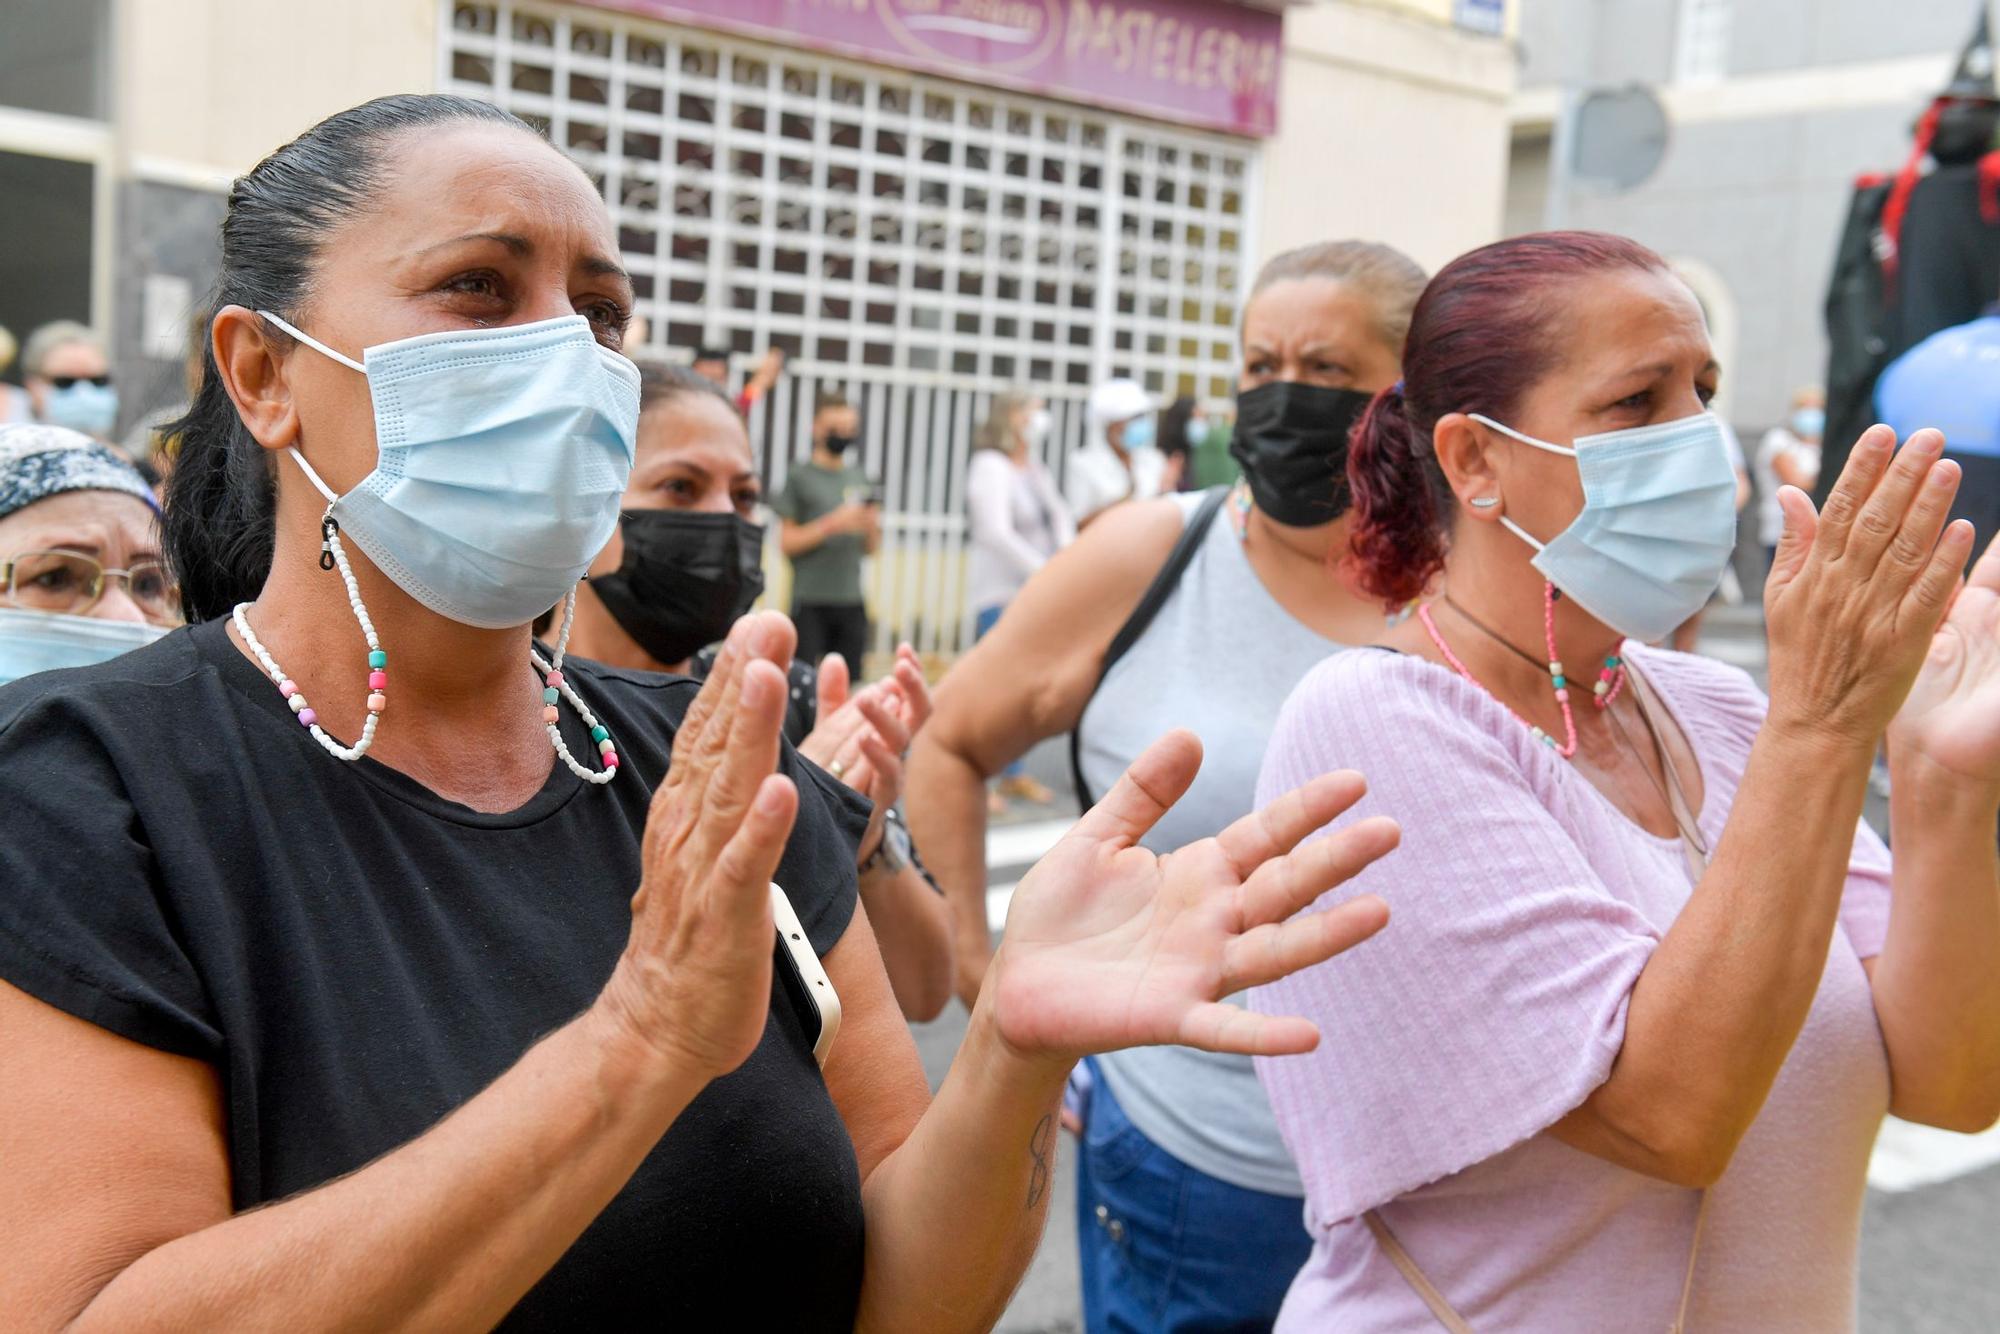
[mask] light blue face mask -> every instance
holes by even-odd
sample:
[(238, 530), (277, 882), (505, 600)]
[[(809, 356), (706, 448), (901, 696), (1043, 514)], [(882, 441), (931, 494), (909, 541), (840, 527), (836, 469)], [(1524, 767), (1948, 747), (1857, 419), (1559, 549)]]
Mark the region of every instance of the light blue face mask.
[(1792, 432), (1801, 438), (1817, 440), (1823, 435), (1826, 414), (1822, 408), (1799, 408), (1792, 413), (1789, 422)]
[(352, 491), (336, 496), (295, 446), (289, 452), (330, 503), (328, 513), (381, 570), (414, 599), (456, 621), (484, 629), (525, 624), (564, 599), (614, 532), (634, 458), (639, 402), (637, 369), (629, 359), (598, 344), (585, 317), (569, 316), (516, 326), (421, 335), (367, 348), (359, 364), (264, 311), (259, 314), (322, 354), (367, 376), (374, 408), (378, 455), (376, 466)]
[(147, 623), (104, 619), (78, 615), (0, 608), (0, 683), (10, 682), (37, 672), (96, 665), (163, 637), (169, 629)]
[(1154, 418), (1150, 415), (1129, 419), (1124, 423), (1121, 439), (1122, 446), (1130, 452), (1150, 448), (1154, 445), (1156, 437), (1156, 427)]
[(1599, 621), (1627, 637), (1651, 643), (1662, 640), (1701, 609), (1718, 586), (1736, 544), (1735, 473), (1719, 418), (1706, 411), (1668, 423), (1580, 437), (1569, 448), (1529, 437), (1478, 413), (1472, 419), (1523, 444), (1576, 458), (1586, 500), (1575, 521), (1544, 545), (1503, 515), (1500, 522), (1537, 551), (1532, 563), (1549, 581)]
[(47, 423), (99, 437), (108, 437), (115, 425), (120, 405), (116, 387), (97, 385), (87, 380), (78, 380), (64, 388), (50, 387), (41, 419)]
[(1184, 438), (1191, 447), (1199, 448), (1206, 442), (1209, 432), (1209, 424), (1204, 418), (1191, 418), (1186, 424), (1184, 431)]

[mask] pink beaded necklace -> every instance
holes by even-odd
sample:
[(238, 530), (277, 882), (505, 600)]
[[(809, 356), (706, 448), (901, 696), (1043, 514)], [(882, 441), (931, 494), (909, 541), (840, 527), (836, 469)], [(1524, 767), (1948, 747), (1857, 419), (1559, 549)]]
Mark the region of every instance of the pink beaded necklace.
[[(1552, 582), (1545, 585), (1544, 623), (1548, 673), (1564, 720), (1565, 739), (1562, 743), (1509, 708), (1518, 721), (1529, 728), (1533, 737), (1549, 746), (1565, 759), (1574, 757), (1578, 743), (1565, 668), (1557, 656), (1553, 620), (1555, 603), (1559, 595)], [(1607, 709), (1623, 690), (1626, 673), (1622, 658), (1615, 654), (1606, 657), (1593, 690), (1593, 705), (1600, 710)], [(1463, 679), (1493, 695), (1457, 657), (1436, 625), (1428, 603), (1417, 608), (1417, 615), (1442, 657)], [(1522, 658), (1540, 667), (1533, 658), (1452, 602), (1453, 608), (1476, 628)]]

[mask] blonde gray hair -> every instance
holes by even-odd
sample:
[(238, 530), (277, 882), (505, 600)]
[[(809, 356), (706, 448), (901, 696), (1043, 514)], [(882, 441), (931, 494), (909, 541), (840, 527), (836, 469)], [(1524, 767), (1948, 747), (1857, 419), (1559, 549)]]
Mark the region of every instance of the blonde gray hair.
[(1026, 390), (1014, 389), (996, 394), (986, 415), (977, 426), (973, 440), (974, 450), (993, 449), (1008, 453), (1013, 447), (1013, 418), (1016, 413), (1037, 401), (1036, 396)]
[(60, 348), (74, 344), (86, 344), (102, 353), (106, 350), (103, 340), (89, 327), (72, 320), (56, 320), (44, 324), (35, 329), (27, 339), (22, 352), (22, 370), (25, 375), (41, 375), (50, 356)]
[(1410, 326), (1413, 310), (1429, 279), (1422, 267), (1400, 251), (1382, 243), (1354, 240), (1319, 242), (1287, 251), (1272, 258), (1259, 270), (1245, 308), (1267, 289), (1282, 282), (1319, 280), (1343, 283), (1366, 295), (1375, 307), (1377, 331), (1385, 344), (1400, 356)]

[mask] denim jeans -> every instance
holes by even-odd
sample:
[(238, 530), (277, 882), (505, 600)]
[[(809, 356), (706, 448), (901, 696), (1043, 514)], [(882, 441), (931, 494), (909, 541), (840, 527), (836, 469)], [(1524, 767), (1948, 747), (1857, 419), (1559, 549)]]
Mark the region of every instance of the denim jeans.
[(1085, 1328), (1091, 1334), (1243, 1334), (1270, 1330), (1291, 1281), (1310, 1255), (1311, 1240), (1303, 1225), (1303, 1200), (1236, 1187), (1196, 1170), (1157, 1147), (1126, 1118), (1100, 1073), (1093, 1071), (1077, 1174), (1078, 1231)]

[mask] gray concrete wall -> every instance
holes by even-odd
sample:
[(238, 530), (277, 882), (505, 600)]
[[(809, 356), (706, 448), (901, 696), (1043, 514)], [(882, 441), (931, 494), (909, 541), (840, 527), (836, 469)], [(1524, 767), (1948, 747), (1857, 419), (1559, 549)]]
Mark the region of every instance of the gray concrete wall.
[[(1977, 11), (1974, 0), (1736, 0), (1732, 13), (1728, 73), (1736, 76), (1956, 50), (1971, 32)], [(1665, 81), (1672, 74), (1682, 5), (1678, 0), (1522, 0), (1520, 16), (1521, 85), (1530, 88), (1568, 80), (1605, 83)]]
[[(178, 405), (185, 397), (182, 359), (152, 355), (142, 342), (142, 300), (147, 276), (161, 274), (187, 279), (194, 304), (205, 300), (214, 281), (219, 261), (219, 229), (227, 201), (213, 192), (143, 181), (126, 181), (117, 188), (117, 244), (114, 270), (113, 327), (110, 333), (112, 361), (119, 375), (121, 394), (120, 437), (160, 410)], [(187, 311), (178, 315), (184, 326)]]
[[(1573, 226), (1628, 234), (1671, 258), (1695, 259), (1719, 273), (1738, 317), (1735, 364), (1727, 367), (1731, 416), (1746, 432), (1781, 420), (1792, 388), (1823, 379), (1825, 352), (1820, 310), (1852, 179), (1860, 171), (1895, 164), (1907, 150), (1907, 113), (1880, 107), (1677, 126), (1661, 170), (1644, 187), (1619, 197), (1579, 189), (1572, 196), (1568, 215)], [(1547, 139), (1517, 140), (1506, 222), (1515, 233), (1539, 228), (1547, 186)]]
[[(1577, 189), (1569, 205), (1571, 225), (1627, 233), (1675, 259), (1693, 259), (1719, 275), (1738, 319), (1734, 365), (1724, 367), (1731, 384), (1729, 413), (1745, 434), (1781, 420), (1792, 388), (1823, 379), (1825, 354), (1821, 310), (1835, 244), (1855, 174), (1898, 167), (1909, 149), (1908, 128), (1922, 108), (1918, 101), (1677, 124), (1661, 168), (1644, 186), (1618, 197)], [(1747, 0), (1737, 0), (1732, 21), (1730, 76), (1955, 51), (1970, 31), (1975, 11), (1968, 0)], [(1669, 0), (1524, 0), (1522, 16), (1523, 87), (1563, 80), (1600, 85), (1636, 78), (1657, 83), (1670, 73), (1680, 5)], [(1505, 222), (1510, 235), (1540, 227), (1548, 186), (1548, 138), (1544, 128), (1522, 128), (1514, 138)]]

